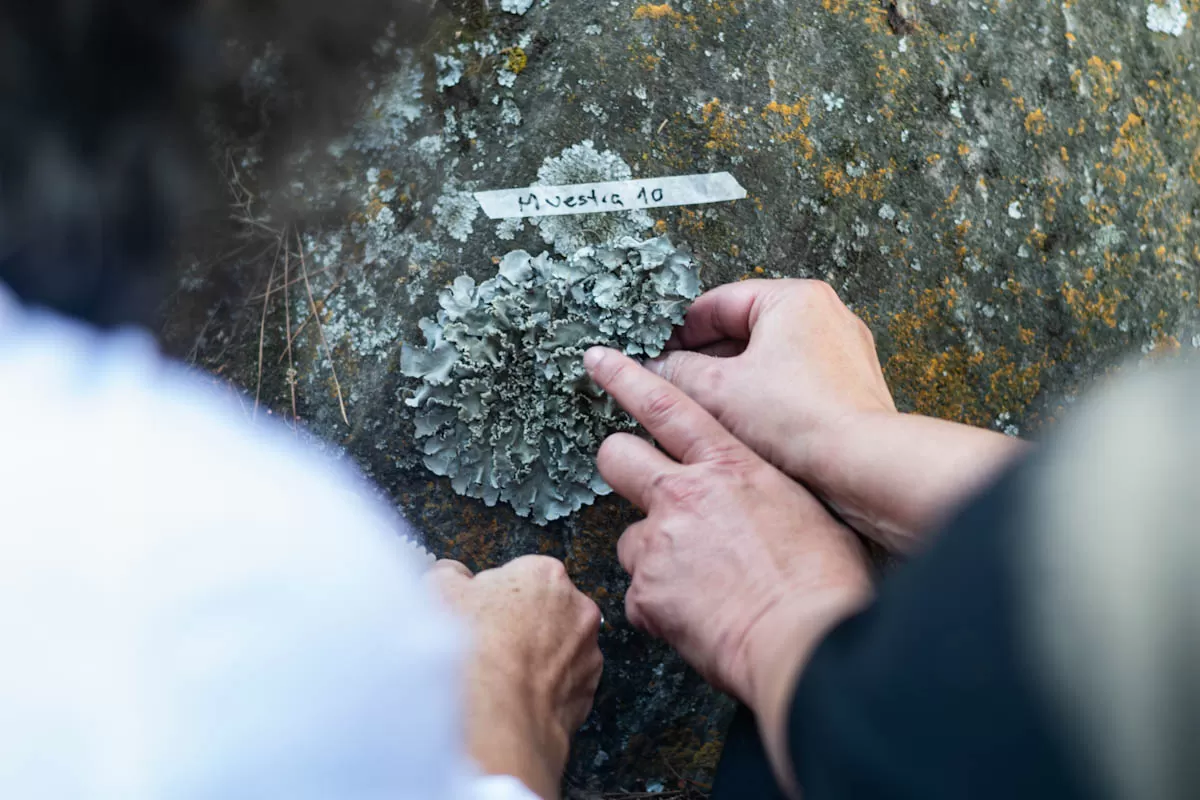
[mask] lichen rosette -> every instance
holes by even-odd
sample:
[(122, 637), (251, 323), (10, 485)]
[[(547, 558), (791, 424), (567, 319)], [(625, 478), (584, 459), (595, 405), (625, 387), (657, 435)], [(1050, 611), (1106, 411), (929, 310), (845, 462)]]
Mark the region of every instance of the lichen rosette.
[(591, 382), (581, 364), (584, 351), (595, 344), (613, 347), (638, 358), (658, 355), (700, 290), (698, 268), (689, 254), (662, 237), (641, 241), (629, 237), (603, 247), (584, 247), (565, 259), (514, 251), (502, 258), (496, 276), (481, 283), (462, 275), (440, 294), (437, 317), (420, 321), (426, 345), (402, 349), (402, 373), (422, 382), (405, 402), (417, 410), (413, 419), (427, 469), (449, 478), (455, 491), (493, 505), (501, 500), (540, 524), (569, 515), (610, 490), (595, 469), (595, 451), (610, 432), (635, 427), (631, 419)]

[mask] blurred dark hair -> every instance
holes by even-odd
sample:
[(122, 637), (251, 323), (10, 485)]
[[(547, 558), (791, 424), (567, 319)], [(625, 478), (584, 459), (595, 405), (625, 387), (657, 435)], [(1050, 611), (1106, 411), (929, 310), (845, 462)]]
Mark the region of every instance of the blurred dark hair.
[[(271, 125), (284, 129), (303, 118), (313, 133), (333, 133), (333, 120), (344, 117), (358, 94), (355, 67), (370, 57), (370, 46), (394, 20), (411, 22), (416, 0), (188, 0), (6, 0), (0, 4), (0, 279), (22, 299), (103, 326), (129, 323), (152, 324), (168, 278), (171, 248), (183, 211), (196, 200), (197, 178), (206, 169), (199, 129), (200, 103), (205, 97), (240, 98), (237, 83), (244, 65), (226, 59), (232, 50), (251, 56), (270, 40), (280, 52), (287, 99), (273, 107)], [(231, 37), (238, 39), (239, 48), (224, 47)]]

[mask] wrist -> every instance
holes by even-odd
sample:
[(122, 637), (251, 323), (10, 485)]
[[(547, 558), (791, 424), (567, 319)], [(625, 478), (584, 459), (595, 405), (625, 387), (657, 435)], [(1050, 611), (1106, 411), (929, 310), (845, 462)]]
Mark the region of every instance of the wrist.
[(748, 638), (745, 653), (745, 675), (740, 697), (754, 712), (776, 779), (789, 797), (800, 797), (788, 749), (787, 724), (792, 697), (801, 675), (821, 641), (839, 623), (867, 605), (873, 592), (865, 574), (861, 581), (830, 588), (820, 596), (807, 596), (804, 603), (781, 607)]
[(468, 711), (468, 750), (477, 766), (484, 774), (512, 776), (520, 780), (532, 791), (545, 800), (552, 800), (559, 796), (559, 787), (569, 751), (569, 736), (560, 723), (549, 713), (544, 713), (531, 690), (492, 686), (473, 693)]
[(805, 447), (804, 473), (796, 475), (858, 532), (894, 552), (909, 552), (956, 506), (987, 483), (1010, 462), (1028, 450), (1030, 444), (996, 432), (915, 414), (879, 410), (848, 413), (815, 433)]
[(781, 604), (763, 617), (747, 637), (744, 649), (744, 667), (737, 691), (741, 699), (761, 717), (786, 703), (796, 679), (820, 642), (833, 627), (866, 605), (873, 594), (869, 579), (865, 572), (861, 579), (830, 588), (819, 594), (806, 594), (802, 603), (792, 602)]

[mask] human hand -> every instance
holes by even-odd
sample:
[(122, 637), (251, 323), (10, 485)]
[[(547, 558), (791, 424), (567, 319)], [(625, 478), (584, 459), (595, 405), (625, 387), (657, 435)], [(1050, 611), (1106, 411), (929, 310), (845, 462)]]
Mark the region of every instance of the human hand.
[(697, 299), (669, 346), (669, 353), (646, 366), (690, 395), (752, 449), (815, 492), (859, 532), (894, 550), (910, 550), (954, 505), (983, 484), (1024, 447), (1019, 441), (992, 432), (897, 411), (885, 381), (870, 331), (825, 282), (806, 280), (754, 280), (720, 286)]
[(592, 378), (652, 434), (664, 452), (636, 436), (618, 433), (606, 439), (598, 455), (599, 471), (615, 490), (645, 511), (647, 518), (629, 527), (618, 543), (619, 560), (633, 578), (625, 599), (629, 622), (663, 638), (711, 682), (744, 700), (756, 711), (775, 755), (783, 753), (783, 714), (794, 676), (824, 631), (864, 602), (872, 590), (865, 555), (854, 533), (833, 519), (810, 493), (753, 453), (683, 392), (617, 352), (596, 347), (587, 353), (584, 361)]
[(827, 283), (810, 280), (753, 280), (719, 286), (701, 296), (689, 309), (684, 325), (675, 332), (666, 354), (646, 366), (685, 391), (736, 436), (777, 467), (794, 476), (807, 472), (811, 439), (836, 426), (851, 415), (867, 413), (896, 414), (896, 408), (884, 378), (870, 329), (846, 306)]
[(462, 563), (446, 560), (436, 562), (426, 577), (443, 598), (469, 623), (474, 638), (466, 676), (468, 688), (464, 706), (467, 719), (468, 750), (484, 773), (512, 775), (545, 799), (556, 798), (569, 751), (570, 738), (590, 712), (604, 663), (597, 642), (601, 614), (596, 604), (574, 586), (560, 561), (544, 556), (524, 556), (501, 567), (473, 575)]

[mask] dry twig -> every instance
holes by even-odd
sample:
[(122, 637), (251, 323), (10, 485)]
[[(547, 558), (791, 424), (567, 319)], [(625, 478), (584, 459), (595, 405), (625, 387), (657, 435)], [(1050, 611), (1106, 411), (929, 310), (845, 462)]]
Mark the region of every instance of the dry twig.
[(336, 370), (335, 357), (325, 338), (319, 314), (312, 292), (307, 271), (303, 246), (298, 231), (294, 231), (301, 260), (302, 271), (310, 308), (310, 319), (314, 319), (318, 331), (320, 343), (325, 349), (330, 361), (333, 380), (341, 414), (345, 423), (350, 426), (344, 402), (343, 396)]
[(285, 247), (284, 299), (286, 344), (286, 354), (288, 361), (287, 379), (290, 389), (291, 397), (292, 419), (291, 424), (294, 433), (297, 429), (298, 419), (296, 396), (296, 371), (294, 367), (292, 351), (292, 338), (291, 334), (289, 281), (290, 269), (290, 247)]
[(284, 238), (281, 234), (278, 241), (276, 252), (269, 274), (266, 291), (264, 297), (260, 323), (260, 334), (258, 346), (258, 361), (255, 402), (253, 410), (252, 419), (256, 419), (260, 401), (263, 371), (265, 332), (265, 328), (270, 299), (271, 289), (279, 257), (279, 251), (285, 244)]

